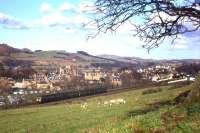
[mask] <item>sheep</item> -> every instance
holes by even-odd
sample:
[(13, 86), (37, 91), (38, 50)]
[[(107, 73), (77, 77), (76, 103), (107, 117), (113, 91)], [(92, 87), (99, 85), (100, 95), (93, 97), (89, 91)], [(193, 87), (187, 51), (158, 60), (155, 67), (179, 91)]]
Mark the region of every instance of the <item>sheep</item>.
[(114, 99), (113, 99), (108, 102), (111, 104), (115, 104), (117, 101)]
[(81, 108), (84, 109), (86, 109), (88, 106), (88, 104), (86, 103), (82, 104), (81, 103)]
[(104, 106), (107, 105), (112, 106), (114, 104), (125, 104), (127, 102), (123, 99), (119, 98), (120, 99), (112, 99), (108, 101), (104, 101)]
[(109, 102), (108, 101), (104, 101), (104, 106), (109, 104)]
[(127, 102), (123, 99), (117, 99), (117, 103), (120, 104), (125, 104)]
[(135, 101), (138, 101), (138, 98), (135, 98)]

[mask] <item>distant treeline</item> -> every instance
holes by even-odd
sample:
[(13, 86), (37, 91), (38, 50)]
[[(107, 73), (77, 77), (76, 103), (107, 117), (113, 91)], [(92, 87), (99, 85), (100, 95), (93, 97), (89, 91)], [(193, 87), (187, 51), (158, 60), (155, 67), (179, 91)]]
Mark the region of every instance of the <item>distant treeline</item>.
[(12, 78), (16, 80), (20, 80), (28, 78), (30, 78), (30, 76), (32, 76), (35, 72), (36, 74), (36, 71), (30, 67), (23, 67), (13, 68), (3, 69), (5, 68), (1, 66), (1, 63), (0, 65), (0, 77), (7, 77)]
[(188, 74), (194, 76), (200, 71), (200, 64), (193, 63), (191, 64), (184, 64), (176, 68), (176, 71), (179, 73), (183, 73)]
[(11, 58), (4, 58), (2, 61), (2, 63), (0, 63), (0, 66), (15, 67), (21, 66), (24, 67), (31, 67), (33, 64), (33, 62), (28, 60), (19, 60)]

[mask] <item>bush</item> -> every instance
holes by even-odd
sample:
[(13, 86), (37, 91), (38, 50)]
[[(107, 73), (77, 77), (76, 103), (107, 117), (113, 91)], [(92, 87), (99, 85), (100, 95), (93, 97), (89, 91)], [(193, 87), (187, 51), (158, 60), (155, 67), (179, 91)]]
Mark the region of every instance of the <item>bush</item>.
[(187, 91), (180, 93), (174, 100), (175, 103), (178, 104), (183, 103), (189, 94), (190, 92), (190, 90), (187, 90)]
[(187, 110), (187, 114), (190, 116), (194, 114), (200, 114), (200, 104), (198, 103), (194, 104), (193, 105), (188, 107)]
[(171, 90), (179, 88), (184, 87), (190, 84), (192, 82), (184, 81), (186, 82), (181, 82), (172, 84), (172, 86), (167, 90)]
[(162, 114), (163, 125), (166, 131), (166, 133), (172, 133), (173, 130), (178, 126), (180, 122), (182, 122), (185, 118), (186, 117), (185, 114), (174, 112), (173, 112), (168, 111)]
[(186, 97), (185, 103), (186, 105), (190, 105), (197, 102), (200, 103), (200, 72), (199, 72), (195, 79), (195, 81), (191, 86), (191, 91), (187, 98)]
[(163, 90), (160, 88), (156, 88), (152, 89), (144, 90), (142, 93), (143, 95), (155, 93), (160, 92)]

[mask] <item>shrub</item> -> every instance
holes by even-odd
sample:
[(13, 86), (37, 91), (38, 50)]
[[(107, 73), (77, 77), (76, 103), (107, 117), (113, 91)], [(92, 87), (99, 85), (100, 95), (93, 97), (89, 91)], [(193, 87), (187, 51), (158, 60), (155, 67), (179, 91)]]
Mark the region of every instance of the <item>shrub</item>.
[(190, 90), (187, 90), (187, 91), (180, 93), (174, 100), (175, 103), (178, 104), (183, 103), (189, 94), (190, 92)]
[(170, 112), (168, 111), (166, 112), (162, 115), (163, 125), (167, 133), (171, 133), (177, 126), (178, 124), (184, 120), (185, 116), (185, 114), (179, 114), (175, 112)]
[(172, 84), (172, 86), (168, 89), (170, 90), (180, 88), (188, 85), (192, 82), (184, 81), (186, 82), (181, 82)]
[(149, 133), (166, 133), (166, 130), (161, 128), (152, 128), (154, 129), (150, 129)]
[(133, 123), (131, 126), (131, 128), (133, 132), (134, 133), (145, 133), (145, 131), (141, 126), (136, 123)]
[(10, 82), (6, 79), (0, 78), (0, 93), (4, 92), (8, 93), (10, 91), (11, 87), (11, 86)]
[(198, 102), (200, 103), (200, 72), (199, 72), (195, 79), (195, 81), (191, 86), (191, 91), (187, 98), (186, 99), (184, 103), (187, 105), (191, 105), (192, 104)]
[(143, 95), (155, 93), (160, 92), (163, 90), (160, 88), (156, 88), (152, 89), (144, 90), (142, 93)]
[(200, 104), (198, 103), (194, 104), (193, 105), (188, 107), (187, 110), (187, 114), (190, 116), (194, 114), (200, 114)]

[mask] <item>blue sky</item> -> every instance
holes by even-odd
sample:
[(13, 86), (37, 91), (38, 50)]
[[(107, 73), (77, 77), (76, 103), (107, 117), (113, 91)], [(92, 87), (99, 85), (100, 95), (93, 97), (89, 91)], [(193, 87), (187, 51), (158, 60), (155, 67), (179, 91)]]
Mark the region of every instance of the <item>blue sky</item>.
[(120, 28), (117, 33), (113, 34), (110, 33), (106, 34), (101, 34), (95, 38), (87, 41), (87, 37), (89, 33), (94, 33), (94, 25), (91, 25), (85, 28), (82, 27), (82, 24), (90, 21), (91, 19), (88, 14), (94, 8), (92, 2), (92, 1), (87, 0), (21, 0), (0, 0), (0, 43), (6, 43), (14, 47), (19, 48), (28, 48), (34, 50), (40, 49), (45, 50), (65, 50), (69, 52), (75, 52), (79, 50), (83, 50), (91, 54), (97, 55), (102, 54), (110, 54), (122, 56), (135, 56), (145, 58), (165, 59), (169, 59), (196, 58), (200, 58), (200, 32), (197, 32), (180, 36), (178, 40), (176, 40), (175, 45), (171, 45), (169, 41), (166, 40), (159, 48), (153, 50), (148, 54), (146, 50), (141, 47), (143, 43), (137, 38), (132, 36), (130, 30), (132, 29), (131, 25), (127, 23)]

